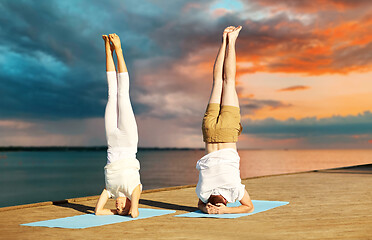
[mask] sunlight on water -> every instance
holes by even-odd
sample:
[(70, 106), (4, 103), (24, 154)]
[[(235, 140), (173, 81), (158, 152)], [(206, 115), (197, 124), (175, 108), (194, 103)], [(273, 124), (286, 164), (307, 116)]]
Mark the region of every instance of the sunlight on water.
[[(106, 151), (56, 151), (54, 152), (0, 152), (0, 183), (2, 190), (0, 197), (0, 207), (44, 201), (54, 201), (69, 198), (98, 195), (104, 187), (104, 179), (103, 168), (106, 163)], [(288, 151), (282, 150), (240, 150), (241, 162), (241, 177), (246, 178), (258, 176), (331, 168), (372, 163), (372, 150), (292, 150)], [(195, 167), (196, 162), (204, 155), (204, 151), (200, 150), (143, 150), (138, 153), (137, 157), (141, 163), (141, 179), (144, 189), (150, 189), (173, 186), (196, 184), (198, 180), (198, 173)]]
[(312, 170), (316, 170), (349, 166), (372, 163), (372, 150), (256, 150), (252, 151), (248, 150), (239, 151), (241, 159), (241, 177), (244, 178), (276, 174), (299, 172)]

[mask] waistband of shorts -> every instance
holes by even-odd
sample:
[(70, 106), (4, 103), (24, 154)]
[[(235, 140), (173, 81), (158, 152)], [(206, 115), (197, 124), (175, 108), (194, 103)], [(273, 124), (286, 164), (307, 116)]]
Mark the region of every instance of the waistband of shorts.
[(228, 105), (222, 105), (218, 103), (209, 103), (207, 107), (207, 111), (209, 109), (213, 110), (214, 109), (221, 109), (219, 108), (223, 109), (221, 108), (230, 109), (238, 109), (240, 112), (240, 107)]
[[(203, 141), (207, 143), (234, 143), (238, 141), (238, 136), (236, 135), (231, 135), (231, 131), (229, 128), (229, 131), (226, 131), (227, 134), (225, 135), (229, 135), (231, 136), (205, 136), (203, 137)], [(222, 131), (222, 129), (219, 130)]]

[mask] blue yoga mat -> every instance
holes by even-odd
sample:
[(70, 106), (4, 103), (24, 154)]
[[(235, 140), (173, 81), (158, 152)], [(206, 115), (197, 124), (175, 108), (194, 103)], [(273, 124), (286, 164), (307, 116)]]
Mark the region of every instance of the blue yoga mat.
[[(222, 218), (226, 219), (237, 218), (254, 214), (272, 209), (281, 206), (288, 204), (290, 202), (275, 201), (253, 200), (252, 201), (252, 202), (254, 206), (254, 211), (250, 213), (234, 214), (206, 214), (199, 210), (197, 211), (179, 215), (173, 216), (176, 217), (182, 217), (201, 218)], [(239, 201), (234, 203), (228, 203), (227, 207), (236, 207), (241, 205)]]
[(132, 218), (129, 216), (111, 215), (97, 216), (93, 214), (78, 215), (76, 216), (56, 219), (23, 224), (20, 225), (27, 226), (55, 227), (60, 228), (79, 229), (93, 227), (123, 222), (147, 218), (169, 214), (176, 212), (172, 210), (163, 210), (143, 208), (139, 208), (139, 216), (136, 218)]

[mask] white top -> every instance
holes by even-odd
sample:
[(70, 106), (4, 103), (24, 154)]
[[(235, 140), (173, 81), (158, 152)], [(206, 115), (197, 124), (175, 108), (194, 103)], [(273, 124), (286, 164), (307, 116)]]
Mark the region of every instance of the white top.
[(118, 160), (106, 165), (104, 168), (105, 172), (105, 179), (106, 189), (108, 193), (109, 198), (126, 197), (130, 199), (134, 189), (140, 184), (141, 184), (139, 171), (140, 169), (140, 164), (138, 160), (134, 158), (124, 159)]
[(234, 202), (243, 198), (245, 190), (245, 186), (241, 183), (239, 166), (240, 164), (240, 158), (236, 150), (231, 148), (226, 148), (208, 154), (203, 157), (197, 162), (196, 167), (199, 171), (199, 180), (196, 188), (196, 192), (200, 200), (207, 204), (210, 195), (221, 195), (229, 202)]

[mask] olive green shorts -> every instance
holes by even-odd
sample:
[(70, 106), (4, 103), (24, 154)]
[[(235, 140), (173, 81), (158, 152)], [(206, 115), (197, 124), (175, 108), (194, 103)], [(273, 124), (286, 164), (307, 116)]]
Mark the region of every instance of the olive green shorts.
[(203, 120), (202, 128), (203, 134), (203, 138), (204, 142), (211, 143), (218, 143), (236, 142), (238, 141), (238, 137), (241, 133), (242, 129), (240, 122), (240, 108), (232, 106), (222, 106), (216, 103), (210, 103), (207, 107)]

